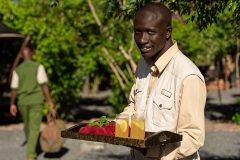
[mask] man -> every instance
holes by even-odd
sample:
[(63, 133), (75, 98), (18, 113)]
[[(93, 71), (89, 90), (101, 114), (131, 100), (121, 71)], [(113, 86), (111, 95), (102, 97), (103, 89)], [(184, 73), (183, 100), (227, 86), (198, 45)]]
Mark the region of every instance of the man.
[(150, 159), (172, 160), (173, 159), (187, 159), (191, 160), (196, 159), (200, 159), (197, 151), (204, 143), (205, 134), (204, 123), (204, 110), (206, 99), (206, 88), (204, 78), (197, 67), (178, 49), (177, 43), (171, 39), (171, 34), (172, 30), (171, 23), (171, 13), (168, 8), (161, 4), (157, 3), (149, 3), (138, 11), (134, 19), (134, 35), (135, 41), (143, 57), (139, 62), (136, 72), (136, 81), (132, 88), (130, 96), (130, 103), (124, 110), (123, 114), (132, 114), (137, 113), (142, 115), (145, 119), (145, 131), (152, 132), (156, 132), (168, 130), (183, 135), (183, 140), (179, 143), (166, 144), (165, 146), (149, 148), (143, 151), (132, 149), (131, 154), (131, 158), (135, 160)]
[(51, 97), (49, 93), (49, 89), (47, 84), (48, 80), (44, 67), (40, 64), (36, 62), (32, 61), (32, 52), (29, 47), (25, 47), (21, 53), (24, 60), (13, 72), (11, 84), (11, 101), (10, 112), (12, 116), (16, 116), (17, 112), (17, 108), (15, 104), (16, 97), (18, 97), (18, 104), (19, 110), (22, 116), (24, 124), (24, 130), (26, 138), (27, 144), (27, 160), (34, 160), (36, 157), (36, 147), (39, 134), (39, 130), (42, 118), (42, 109), (44, 102), (44, 96), (50, 107), (51, 112), (55, 115), (54, 104)]

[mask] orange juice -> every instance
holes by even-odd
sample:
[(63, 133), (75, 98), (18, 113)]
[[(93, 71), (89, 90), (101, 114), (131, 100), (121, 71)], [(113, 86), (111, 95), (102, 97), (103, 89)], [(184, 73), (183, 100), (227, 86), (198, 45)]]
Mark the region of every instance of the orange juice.
[(115, 133), (115, 137), (117, 137), (128, 138), (129, 132), (129, 125), (127, 117), (126, 119), (122, 118), (120, 118), (116, 120)]
[(131, 130), (130, 137), (133, 139), (144, 139), (145, 137), (145, 126), (144, 119), (133, 118), (132, 120), (131, 118)]

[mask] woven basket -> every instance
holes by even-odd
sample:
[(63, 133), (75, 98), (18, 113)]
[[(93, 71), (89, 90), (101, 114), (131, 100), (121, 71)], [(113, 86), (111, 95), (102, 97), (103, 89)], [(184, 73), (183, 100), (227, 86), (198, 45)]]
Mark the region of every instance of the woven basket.
[(61, 137), (61, 131), (65, 129), (66, 128), (66, 124), (63, 120), (59, 119), (58, 119), (52, 118), (54, 119), (48, 120), (47, 126), (42, 130), (40, 137), (40, 144), (43, 151), (46, 152), (52, 153), (60, 151), (61, 148), (65, 141), (65, 139)]

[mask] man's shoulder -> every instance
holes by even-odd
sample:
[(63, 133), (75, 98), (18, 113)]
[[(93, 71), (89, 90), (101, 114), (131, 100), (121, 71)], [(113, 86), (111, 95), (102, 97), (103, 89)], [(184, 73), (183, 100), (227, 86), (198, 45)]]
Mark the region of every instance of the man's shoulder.
[(23, 69), (24, 67), (25, 69), (25, 64), (26, 66), (25, 61), (21, 62), (16, 68), (16, 70), (17, 72)]
[(199, 69), (196, 64), (180, 51), (179, 52), (175, 57), (174, 59), (175, 59), (174, 63), (173, 67), (174, 66), (173, 72), (175, 72), (175, 74), (179, 76), (186, 75), (195, 74), (201, 76), (202, 76), (202, 75)]
[(24, 61), (20, 64), (17, 66), (16, 70), (17, 72), (22, 70), (26, 70), (24, 69), (31, 67), (33, 69), (34, 68), (38, 68), (41, 64), (38, 62), (34, 61), (30, 60), (32, 61)]
[(175, 65), (177, 66), (179, 66), (186, 67), (184, 66), (194, 69), (197, 67), (195, 63), (189, 58), (185, 55), (179, 50), (178, 54), (176, 54), (175, 59), (176, 59), (175, 62), (176, 60)]

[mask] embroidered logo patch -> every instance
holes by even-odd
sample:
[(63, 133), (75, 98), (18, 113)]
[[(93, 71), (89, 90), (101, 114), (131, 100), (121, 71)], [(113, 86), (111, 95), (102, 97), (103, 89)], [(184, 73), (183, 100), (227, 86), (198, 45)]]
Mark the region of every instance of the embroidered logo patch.
[(135, 89), (134, 91), (134, 95), (135, 97), (138, 93), (143, 92), (137, 89)]
[(164, 89), (162, 89), (161, 94), (162, 94), (167, 97), (170, 98), (172, 94), (171, 92)]

